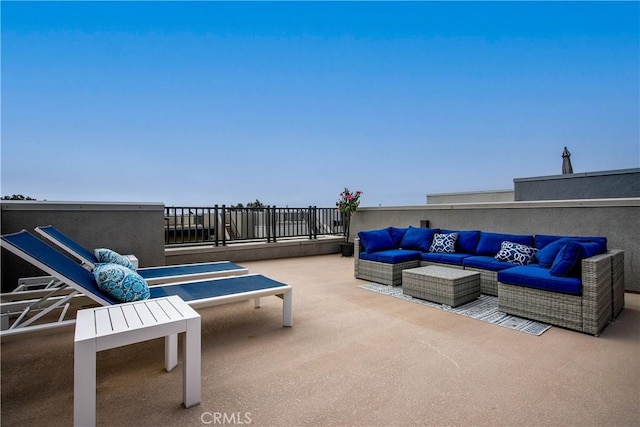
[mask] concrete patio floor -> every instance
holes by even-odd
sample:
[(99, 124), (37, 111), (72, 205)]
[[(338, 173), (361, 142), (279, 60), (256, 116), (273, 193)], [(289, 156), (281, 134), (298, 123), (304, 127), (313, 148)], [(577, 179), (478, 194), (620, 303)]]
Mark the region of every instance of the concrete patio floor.
[[(364, 282), (353, 278), (353, 259), (330, 255), (242, 263), (251, 270), (290, 284), (294, 289), (294, 328), (281, 328), (282, 302), (276, 298), (264, 298), (260, 309), (254, 309), (250, 301), (202, 310), (202, 403), (187, 410), (182, 407), (182, 362), (169, 374), (163, 370), (163, 339), (98, 353), (97, 371), (97, 422), (99, 426), (193, 426), (214, 425), (299, 426), (397, 426), (414, 425), (453, 426), (640, 426), (640, 294), (626, 294), (626, 306), (619, 318), (596, 337), (554, 327), (538, 337), (359, 289)], [(73, 331), (68, 331), (4, 342), (1, 348), (1, 426), (70, 426), (73, 422)]]

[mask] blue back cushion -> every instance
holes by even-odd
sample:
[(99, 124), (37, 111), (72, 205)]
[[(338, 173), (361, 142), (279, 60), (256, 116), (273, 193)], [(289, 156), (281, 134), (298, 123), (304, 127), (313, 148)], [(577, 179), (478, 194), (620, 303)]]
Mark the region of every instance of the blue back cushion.
[(559, 252), (570, 240), (569, 238), (561, 238), (547, 244), (543, 247), (535, 254), (535, 258), (541, 267), (550, 268)]
[(530, 235), (520, 235), (484, 232), (481, 231), (476, 251), (476, 255), (482, 255), (495, 256), (500, 251), (502, 242), (507, 241), (521, 244), (527, 246), (532, 246), (533, 242), (533, 237)]
[(420, 250), (418, 251), (428, 252), (434, 235), (435, 233), (439, 232), (439, 229), (427, 228), (422, 227), (418, 228), (410, 226), (407, 230), (401, 242), (400, 247), (404, 249)]
[(560, 249), (550, 269), (550, 274), (557, 276), (565, 276), (569, 275), (578, 276), (580, 262), (584, 257), (584, 251), (582, 245), (577, 242), (569, 241)]
[(584, 253), (584, 257), (589, 257), (597, 254), (606, 252), (606, 245), (607, 239), (603, 237), (562, 237), (549, 243), (537, 252), (535, 256), (536, 261), (544, 268), (551, 268), (558, 254), (561, 250), (568, 242), (572, 241), (584, 243), (594, 243), (594, 245), (589, 245), (582, 248), (589, 251)]
[(606, 245), (607, 241), (606, 237), (596, 236), (569, 236), (547, 235), (538, 235), (540, 234), (534, 236), (535, 248), (541, 249), (547, 246), (547, 245), (560, 239), (568, 239), (590, 241), (598, 241), (602, 242)]
[(388, 227), (388, 231), (396, 247), (399, 247), (402, 240), (405, 234), (408, 229), (407, 227), (403, 228), (401, 228), (390, 226), (392, 227)]
[(365, 251), (369, 253), (386, 250), (395, 248), (395, 245), (387, 229), (377, 229), (379, 230), (360, 231), (358, 235), (365, 249)]
[(452, 230), (441, 230), (441, 233), (458, 233), (458, 237), (456, 243), (456, 252), (467, 254), (476, 254), (476, 251), (480, 234), (480, 230), (464, 230), (460, 231)]
[(535, 235), (534, 238), (534, 247), (538, 249), (541, 249), (545, 247), (549, 244), (553, 242), (567, 236), (545, 235)]

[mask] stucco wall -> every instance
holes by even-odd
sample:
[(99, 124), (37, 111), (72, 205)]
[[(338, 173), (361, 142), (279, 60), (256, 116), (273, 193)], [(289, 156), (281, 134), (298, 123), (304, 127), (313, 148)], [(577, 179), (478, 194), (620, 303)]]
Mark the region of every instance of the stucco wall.
[[(107, 247), (123, 254), (136, 254), (140, 267), (164, 264), (164, 205), (160, 203), (154, 204), (116, 203), (99, 203), (28, 201), (4, 201), (0, 204), (1, 210), (1, 233), (6, 234), (26, 229), (34, 234), (33, 229), (37, 226), (52, 225), (90, 250), (99, 247)], [(0, 258), (2, 266), (0, 278), (3, 292), (15, 288), (18, 278), (40, 275), (44, 273), (4, 249)]]
[(202, 262), (221, 261), (225, 260), (234, 262), (307, 256), (333, 254), (340, 251), (339, 244), (343, 238), (336, 236), (327, 236), (312, 240), (303, 238), (299, 239), (280, 239), (276, 242), (244, 243), (218, 247), (207, 245), (187, 246), (183, 247), (177, 246), (167, 248), (165, 252), (167, 265)]
[(428, 220), (430, 227), (453, 229), (476, 229), (484, 231), (520, 234), (540, 234), (590, 236), (607, 236), (609, 248), (622, 249), (625, 253), (625, 289), (640, 292), (640, 198), (618, 199), (490, 203), (435, 205), (400, 207), (359, 208), (352, 218), (351, 240), (358, 231), (393, 226), (420, 226), (420, 220)]

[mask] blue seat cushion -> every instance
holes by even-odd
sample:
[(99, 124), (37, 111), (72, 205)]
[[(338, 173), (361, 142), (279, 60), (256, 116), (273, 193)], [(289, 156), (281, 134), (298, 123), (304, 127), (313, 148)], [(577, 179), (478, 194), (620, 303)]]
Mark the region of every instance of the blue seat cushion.
[(463, 265), (466, 267), (472, 267), (479, 268), (492, 271), (499, 271), (510, 268), (514, 267), (514, 263), (496, 260), (493, 256), (479, 256), (470, 256), (463, 259)]
[(473, 255), (476, 254), (476, 250), (480, 235), (480, 230), (441, 230), (440, 233), (458, 233), (458, 237), (456, 243), (456, 252), (464, 253)]
[(419, 251), (428, 252), (434, 235), (440, 231), (438, 229), (419, 227), (421, 228), (409, 226), (402, 239), (400, 246), (403, 249), (415, 250)]
[(357, 233), (366, 252), (370, 253), (392, 249), (396, 247), (387, 228), (384, 229), (361, 231)]
[(420, 251), (397, 249), (392, 249), (373, 253), (361, 252), (360, 255), (360, 259), (391, 264), (406, 262), (420, 259)]
[(521, 235), (497, 233), (485, 232), (481, 232), (480, 235), (476, 251), (476, 255), (486, 255), (495, 256), (500, 251), (502, 242), (507, 241), (520, 244), (527, 246), (533, 246), (533, 236), (529, 235)]
[(581, 279), (576, 277), (571, 277), (553, 276), (548, 269), (535, 265), (519, 266), (511, 268), (498, 272), (498, 281), (502, 283), (517, 285), (548, 291), (577, 295), (581, 295), (582, 291), (582, 286)]
[(462, 266), (465, 258), (473, 256), (469, 254), (455, 253), (448, 253), (422, 252), (421, 255), (421, 260), (432, 262), (444, 263), (449, 264)]
[(394, 243), (395, 247), (399, 247), (402, 240), (405, 234), (408, 229), (408, 227), (403, 228), (390, 226), (389, 228), (388, 226), (388, 231)]
[(592, 247), (590, 245), (588, 253), (597, 252), (592, 255), (588, 255), (585, 252), (585, 257), (587, 257), (606, 252), (607, 239), (603, 237), (561, 237), (549, 243), (537, 252), (534, 258), (543, 268), (551, 268), (560, 250), (565, 246), (567, 242), (573, 241), (580, 242), (592, 242), (597, 244)]

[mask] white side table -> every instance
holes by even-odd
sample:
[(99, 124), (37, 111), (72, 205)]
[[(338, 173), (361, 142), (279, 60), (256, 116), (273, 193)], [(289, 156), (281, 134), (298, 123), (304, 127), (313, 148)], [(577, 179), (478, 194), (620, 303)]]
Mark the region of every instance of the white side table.
[(177, 296), (171, 296), (109, 306), (79, 310), (76, 317), (74, 353), (74, 425), (79, 426), (93, 426), (96, 422), (96, 356), (97, 352), (165, 336), (165, 366), (168, 372), (177, 365), (177, 333), (185, 333), (183, 372), (183, 404), (188, 408), (201, 402), (201, 318), (197, 312)]

